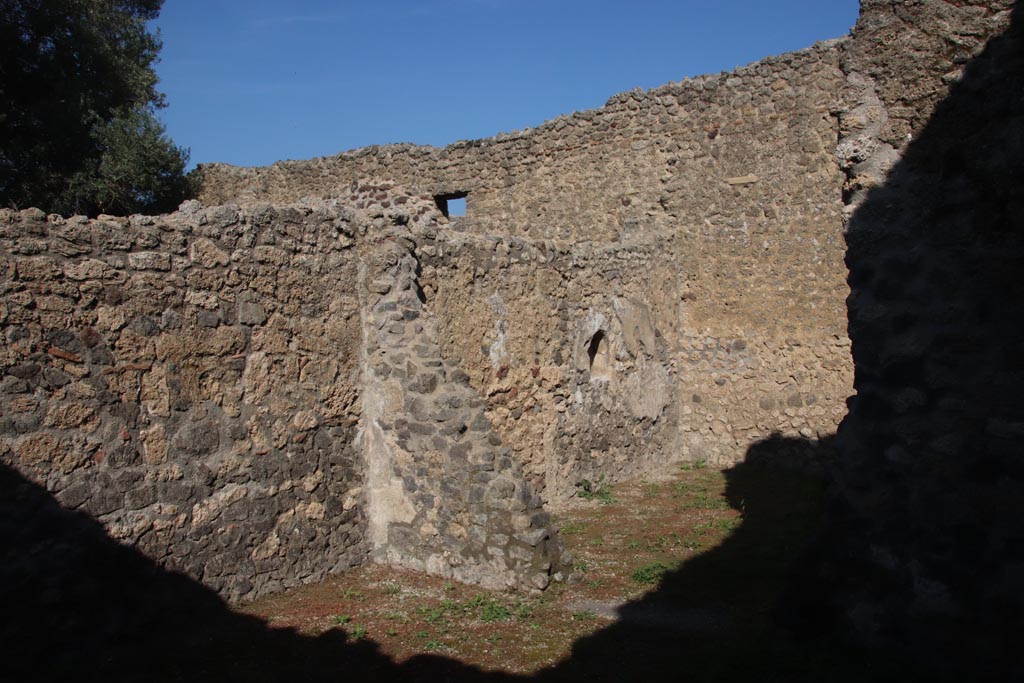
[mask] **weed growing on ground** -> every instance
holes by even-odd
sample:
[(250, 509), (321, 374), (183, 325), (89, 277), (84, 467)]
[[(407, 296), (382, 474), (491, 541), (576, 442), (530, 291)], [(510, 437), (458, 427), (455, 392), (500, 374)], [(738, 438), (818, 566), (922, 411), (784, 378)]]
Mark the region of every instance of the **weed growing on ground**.
[(362, 601), (366, 599), (366, 596), (363, 592), (353, 588), (346, 588), (341, 591), (341, 597), (348, 599), (353, 599), (358, 601)]
[(665, 536), (660, 536), (655, 539), (647, 542), (645, 549), (649, 552), (661, 552), (665, 550), (667, 540)]
[(418, 606), (417, 611), (427, 624), (434, 624), (440, 622), (444, 619), (445, 610), (443, 606), (440, 607)]
[(487, 622), (503, 621), (511, 618), (512, 614), (508, 608), (493, 599), (489, 599), (484, 601), (480, 611), (480, 617), (482, 621)]
[(596, 500), (602, 504), (612, 504), (616, 501), (612, 493), (610, 484), (606, 484), (604, 475), (603, 474), (595, 484), (585, 478), (578, 486), (578, 490), (577, 495), (584, 500)]
[(709, 521), (700, 523), (694, 527), (694, 531), (700, 533), (706, 530), (730, 532), (737, 528), (742, 521), (738, 518), (719, 518)]
[(641, 584), (656, 584), (666, 572), (673, 568), (672, 566), (662, 561), (658, 560), (640, 567), (634, 571), (631, 575), (632, 580)]
[(694, 504), (698, 509), (711, 510), (717, 510), (730, 508), (729, 502), (720, 496), (706, 493), (700, 493), (695, 499)]
[(561, 534), (568, 535), (580, 534), (584, 532), (587, 526), (581, 522), (580, 522), (563, 525), (559, 530)]
[(368, 635), (368, 630), (365, 626), (359, 625), (353, 625), (348, 631), (349, 635), (355, 640), (360, 640), (364, 638)]
[(680, 464), (680, 468), (682, 471), (701, 470), (705, 469), (707, 466), (706, 460), (702, 459), (700, 459), (690, 462), (685, 462)]
[(339, 625), (346, 624), (351, 621), (351, 617), (348, 615), (335, 615), (331, 617), (332, 623)]
[(672, 495), (675, 499), (681, 497), (693, 491), (695, 487), (691, 482), (681, 481), (677, 481), (672, 484)]

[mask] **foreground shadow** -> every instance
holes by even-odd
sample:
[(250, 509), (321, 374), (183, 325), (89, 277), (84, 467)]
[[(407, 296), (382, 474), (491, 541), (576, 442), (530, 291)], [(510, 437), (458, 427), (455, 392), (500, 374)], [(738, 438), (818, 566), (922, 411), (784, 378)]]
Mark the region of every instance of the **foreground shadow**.
[(85, 514), (65, 510), (42, 488), (5, 465), (0, 466), (0, 641), (3, 645), (2, 678), (9, 681), (231, 681), (446, 680), (454, 670), (461, 680), (473, 680), (475, 671), (461, 664), (427, 656), (400, 666), (378, 653), (372, 641), (347, 642), (344, 632), (335, 629), (317, 637), (304, 637), (290, 630), (271, 629), (261, 620), (233, 612), (215, 593), (188, 578), (165, 570), (141, 554), (108, 538), (101, 525)]
[(1024, 403), (1021, 399), (1024, 368), (1024, 3), (999, 2), (970, 3), (979, 13), (1013, 6), (1010, 26), (970, 61), (881, 185), (871, 189), (853, 215), (847, 228), (848, 314), (857, 393), (839, 430), (839, 455), (832, 473), (834, 495), (824, 532), (807, 567), (803, 610), (809, 631), (837, 630), (877, 655), (905, 657), (932, 680), (1024, 680), (1024, 660), (1018, 640), (1024, 629), (1024, 524), (1020, 515), (1024, 491)]
[(831, 440), (818, 442), (774, 436), (751, 446), (744, 462), (724, 471), (728, 504), (741, 513), (741, 524), (718, 546), (683, 563), (677, 570), (667, 573), (656, 590), (620, 609), (617, 623), (575, 643), (570, 661), (539, 676), (543, 680), (589, 680), (612, 681), (654, 680), (719, 681), (833, 681), (862, 680), (863, 669), (850, 654), (822, 639), (812, 651), (783, 627), (778, 606), (787, 589), (792, 570), (818, 529), (823, 493), (820, 466), (833, 450)]
[[(313, 637), (270, 627), (259, 619), (234, 612), (212, 592), (188, 578), (168, 572), (140, 554), (113, 541), (93, 518), (62, 508), (43, 488), (0, 464), (0, 604), (4, 605), (0, 634), (6, 653), (4, 664), (8, 680), (198, 681), (471, 680), (521, 680), (514, 676), (486, 672), (442, 657), (422, 656), (398, 664), (381, 654), (372, 640), (348, 641), (340, 629)], [(684, 672), (689, 680), (834, 680), (835, 652), (809, 658), (772, 616), (792, 564), (816, 525), (821, 482), (801, 471), (806, 463), (819, 458), (829, 445), (774, 437), (752, 447), (745, 463), (726, 471), (728, 503), (742, 512), (742, 524), (718, 547), (699, 556), (664, 577), (659, 588), (641, 600), (622, 607), (617, 623), (577, 643), (569, 660), (536, 675), (539, 680), (671, 680)]]

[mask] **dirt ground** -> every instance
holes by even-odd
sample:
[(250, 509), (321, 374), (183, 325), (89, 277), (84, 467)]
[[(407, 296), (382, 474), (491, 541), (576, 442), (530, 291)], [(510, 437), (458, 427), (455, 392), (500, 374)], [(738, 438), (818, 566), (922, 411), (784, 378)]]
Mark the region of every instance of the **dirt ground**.
[[(616, 650), (626, 659), (649, 647), (653, 630), (662, 638), (690, 635), (692, 640), (716, 644), (742, 635), (776, 641), (770, 615), (783, 584), (783, 575), (817, 516), (820, 494), (817, 484), (802, 477), (767, 471), (751, 472), (745, 477), (697, 466), (680, 469), (672, 478), (599, 487), (553, 515), (574, 558), (571, 578), (537, 595), (502, 593), (424, 575), (369, 565), (321, 583), (276, 595), (243, 608), (244, 613), (265, 620), (270, 628), (288, 628), (308, 637), (335, 630), (344, 632), (347, 641), (372, 641), (379, 653), (400, 664), (420, 655), (438, 655), (483, 671), (525, 674), (571, 670), (583, 664), (573, 658), (614, 631)], [(589, 656), (585, 669), (595, 664)]]
[(758, 454), (792, 456), (793, 444), (780, 439), (751, 454), (748, 463), (722, 471), (694, 466), (661, 480), (594, 486), (570, 507), (553, 513), (574, 559), (570, 578), (537, 595), (494, 592), (444, 579), (368, 565), (324, 582), (276, 595), (243, 607), (231, 607), (209, 589), (110, 539), (101, 525), (85, 515), (64, 509), (41, 487), (0, 466), (0, 501), (9, 545), (2, 628), (6, 680), (196, 682), (443, 681), (520, 683), (524, 681), (807, 681), (916, 680), (882, 675), (840, 648), (827, 633), (791, 634), (792, 614), (815, 599), (793, 575), (821, 514), (822, 494), (819, 480), (784, 469), (756, 465)]

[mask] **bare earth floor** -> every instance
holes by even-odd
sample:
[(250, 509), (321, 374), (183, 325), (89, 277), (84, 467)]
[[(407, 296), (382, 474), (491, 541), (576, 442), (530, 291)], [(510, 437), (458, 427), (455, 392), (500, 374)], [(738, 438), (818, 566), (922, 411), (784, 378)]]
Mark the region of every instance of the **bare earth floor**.
[(794, 578), (804, 549), (814, 533), (822, 509), (820, 481), (788, 471), (746, 463), (723, 471), (690, 467), (662, 480), (591, 486), (585, 498), (554, 514), (574, 559), (571, 577), (538, 595), (491, 592), (472, 586), (372, 565), (239, 608), (231, 608), (207, 588), (110, 539), (95, 520), (60, 507), (44, 489), (0, 467), (0, 502), (11, 550), (8, 554), (0, 638), (6, 650), (4, 680), (196, 682), (443, 681), (808, 681), (918, 680), (875, 665), (839, 649), (828, 633), (805, 628), (799, 639), (784, 624), (802, 624), (815, 594)]
[(576, 503), (554, 514), (575, 563), (571, 578), (538, 595), (504, 593), (371, 564), (322, 583), (273, 596), (243, 608), (244, 613), (265, 620), (271, 629), (292, 629), (307, 637), (341, 631), (346, 643), (364, 642), (392, 661), (414, 668), (417, 655), (455, 660), (469, 671), (564, 677), (586, 676), (598, 680), (629, 680), (644, 671), (661, 681), (672, 672), (689, 674), (689, 680), (733, 680), (757, 670), (762, 680), (828, 676), (831, 666), (802, 651), (773, 620), (789, 568), (814, 527), (820, 505), (820, 485), (804, 476), (763, 469), (738, 468), (725, 472), (691, 466), (666, 479), (595, 487)]

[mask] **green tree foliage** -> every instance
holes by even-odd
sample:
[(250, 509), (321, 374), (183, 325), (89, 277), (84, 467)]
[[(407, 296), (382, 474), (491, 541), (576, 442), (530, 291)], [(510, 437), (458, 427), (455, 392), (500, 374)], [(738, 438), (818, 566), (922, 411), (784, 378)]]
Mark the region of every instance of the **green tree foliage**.
[(153, 112), (164, 104), (153, 68), (161, 45), (159, 39), (148, 31), (145, 23), (158, 15), (163, 0), (0, 0), (0, 204), (20, 207), (35, 206), (57, 213), (161, 211), (172, 207), (184, 197), (187, 152), (171, 143)]

